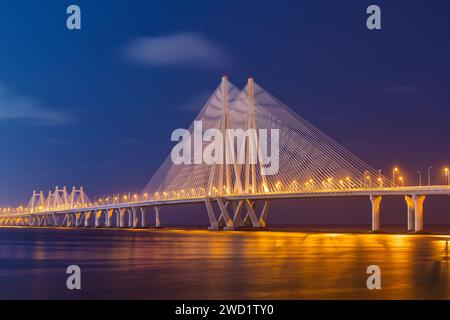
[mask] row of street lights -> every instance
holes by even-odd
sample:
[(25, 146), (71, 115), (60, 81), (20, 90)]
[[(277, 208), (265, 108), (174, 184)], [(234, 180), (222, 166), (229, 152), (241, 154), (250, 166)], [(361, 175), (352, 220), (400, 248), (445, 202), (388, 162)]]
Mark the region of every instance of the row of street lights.
[[(450, 185), (450, 170), (447, 166), (443, 169), (446, 179), (446, 183), (449, 187)], [(392, 172), (392, 181), (394, 186), (396, 186), (396, 177), (399, 172), (400, 172), (398, 167), (394, 167), (393, 171)], [(432, 166), (427, 167), (428, 179), (428, 186), (431, 186), (431, 172)], [(422, 172), (419, 170), (417, 170), (418, 178), (419, 182), (419, 186), (422, 186)], [(400, 181), (402, 188), (404, 185), (405, 179), (401, 176), (399, 176), (397, 181)]]

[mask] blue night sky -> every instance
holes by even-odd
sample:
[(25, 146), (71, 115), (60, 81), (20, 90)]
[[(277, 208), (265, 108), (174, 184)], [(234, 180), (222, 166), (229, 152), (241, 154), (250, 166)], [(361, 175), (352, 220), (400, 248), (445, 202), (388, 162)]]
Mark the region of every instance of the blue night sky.
[[(450, 3), (446, 1), (199, 1), (17, 1), (1, 4), (0, 18), (0, 206), (27, 202), (33, 189), (46, 190), (56, 185), (84, 185), (91, 198), (104, 194), (141, 190), (171, 150), (170, 133), (176, 128), (187, 127), (220, 80), (221, 74), (227, 74), (232, 82), (241, 88), (250, 74), (264, 88), (372, 166), (386, 173), (396, 164), (408, 172), (405, 177), (416, 182), (416, 170), (433, 165), (436, 182), (443, 182), (442, 167), (450, 161), (449, 143), (450, 139)], [(366, 7), (377, 3), (382, 9), (382, 31), (369, 31), (366, 27)], [(71, 4), (80, 5), (82, 14), (82, 30), (70, 32), (66, 27), (66, 7)]]

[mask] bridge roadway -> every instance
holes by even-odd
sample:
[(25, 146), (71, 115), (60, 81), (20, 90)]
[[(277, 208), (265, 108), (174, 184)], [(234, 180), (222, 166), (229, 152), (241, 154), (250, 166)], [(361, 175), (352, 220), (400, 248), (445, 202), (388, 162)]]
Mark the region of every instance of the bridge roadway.
[[(160, 208), (164, 206), (201, 203), (206, 204), (210, 225), (209, 229), (218, 230), (216, 229), (233, 230), (243, 226), (258, 228), (265, 227), (270, 201), (278, 199), (350, 197), (368, 196), (372, 204), (372, 231), (380, 231), (379, 215), (382, 196), (404, 196), (407, 204), (408, 231), (423, 232), (423, 203), (426, 196), (439, 195), (450, 195), (450, 186), (446, 185), (442, 186), (416, 186), (381, 188), (343, 189), (321, 190), (296, 192), (287, 191), (263, 193), (242, 194), (176, 199), (156, 199), (141, 201), (99, 205), (88, 207), (19, 214), (0, 214), (0, 226), (21, 226), (86, 227), (118, 227), (141, 228), (148, 227), (146, 216), (149, 208), (155, 208), (155, 227), (160, 227)], [(261, 200), (264, 204), (259, 217), (256, 212), (256, 202)], [(214, 202), (218, 208), (218, 218), (215, 211)], [(124, 218), (128, 215), (128, 221)], [(247, 212), (243, 214), (246, 208)]]

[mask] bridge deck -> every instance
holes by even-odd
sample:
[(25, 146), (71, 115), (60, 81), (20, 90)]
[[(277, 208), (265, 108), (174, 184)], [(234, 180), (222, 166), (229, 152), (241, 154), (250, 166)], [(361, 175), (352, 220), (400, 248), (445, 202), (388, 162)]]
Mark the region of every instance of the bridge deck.
[(243, 199), (256, 200), (295, 199), (296, 198), (315, 198), (338, 197), (352, 197), (377, 195), (386, 196), (425, 195), (450, 195), (450, 186), (416, 186), (414, 187), (402, 187), (363, 189), (343, 189), (294, 192), (287, 191), (285, 192), (255, 193), (249, 194), (239, 194), (218, 196), (186, 198), (182, 199), (155, 199), (143, 201), (130, 202), (126, 202), (87, 207), (58, 210), (42, 211), (30, 213), (14, 214), (0, 214), (0, 217), (16, 217), (32, 215), (53, 214), (60, 214), (80, 212), (118, 209), (125, 208), (174, 205), (181, 204), (186, 204), (203, 203), (208, 199), (215, 201), (215, 199), (220, 198), (227, 200), (241, 200)]

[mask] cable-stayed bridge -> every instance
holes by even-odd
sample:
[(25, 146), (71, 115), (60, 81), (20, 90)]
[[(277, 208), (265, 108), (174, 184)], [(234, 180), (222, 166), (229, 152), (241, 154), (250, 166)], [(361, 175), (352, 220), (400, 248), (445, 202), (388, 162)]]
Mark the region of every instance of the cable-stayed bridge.
[(271, 201), (278, 199), (298, 198), (366, 196), (372, 202), (372, 231), (379, 231), (380, 204), (383, 196), (400, 196), (405, 197), (408, 231), (423, 231), (423, 204), (427, 195), (450, 195), (450, 186), (405, 186), (401, 177), (396, 177), (397, 170), (392, 171), (392, 179), (388, 179), (287, 107), (250, 79), (244, 89), (240, 90), (224, 78), (180, 140), (178, 160), (174, 160), (173, 152), (167, 158), (141, 193), (112, 195), (91, 201), (82, 187), (69, 191), (57, 187), (46, 195), (42, 192), (34, 192), (28, 205), (15, 208), (4, 208), (0, 210), (0, 226), (104, 227), (147, 227), (150, 208), (155, 210), (155, 226), (160, 227), (160, 208), (177, 204), (204, 203), (210, 222), (210, 229), (262, 228), (266, 226)]

